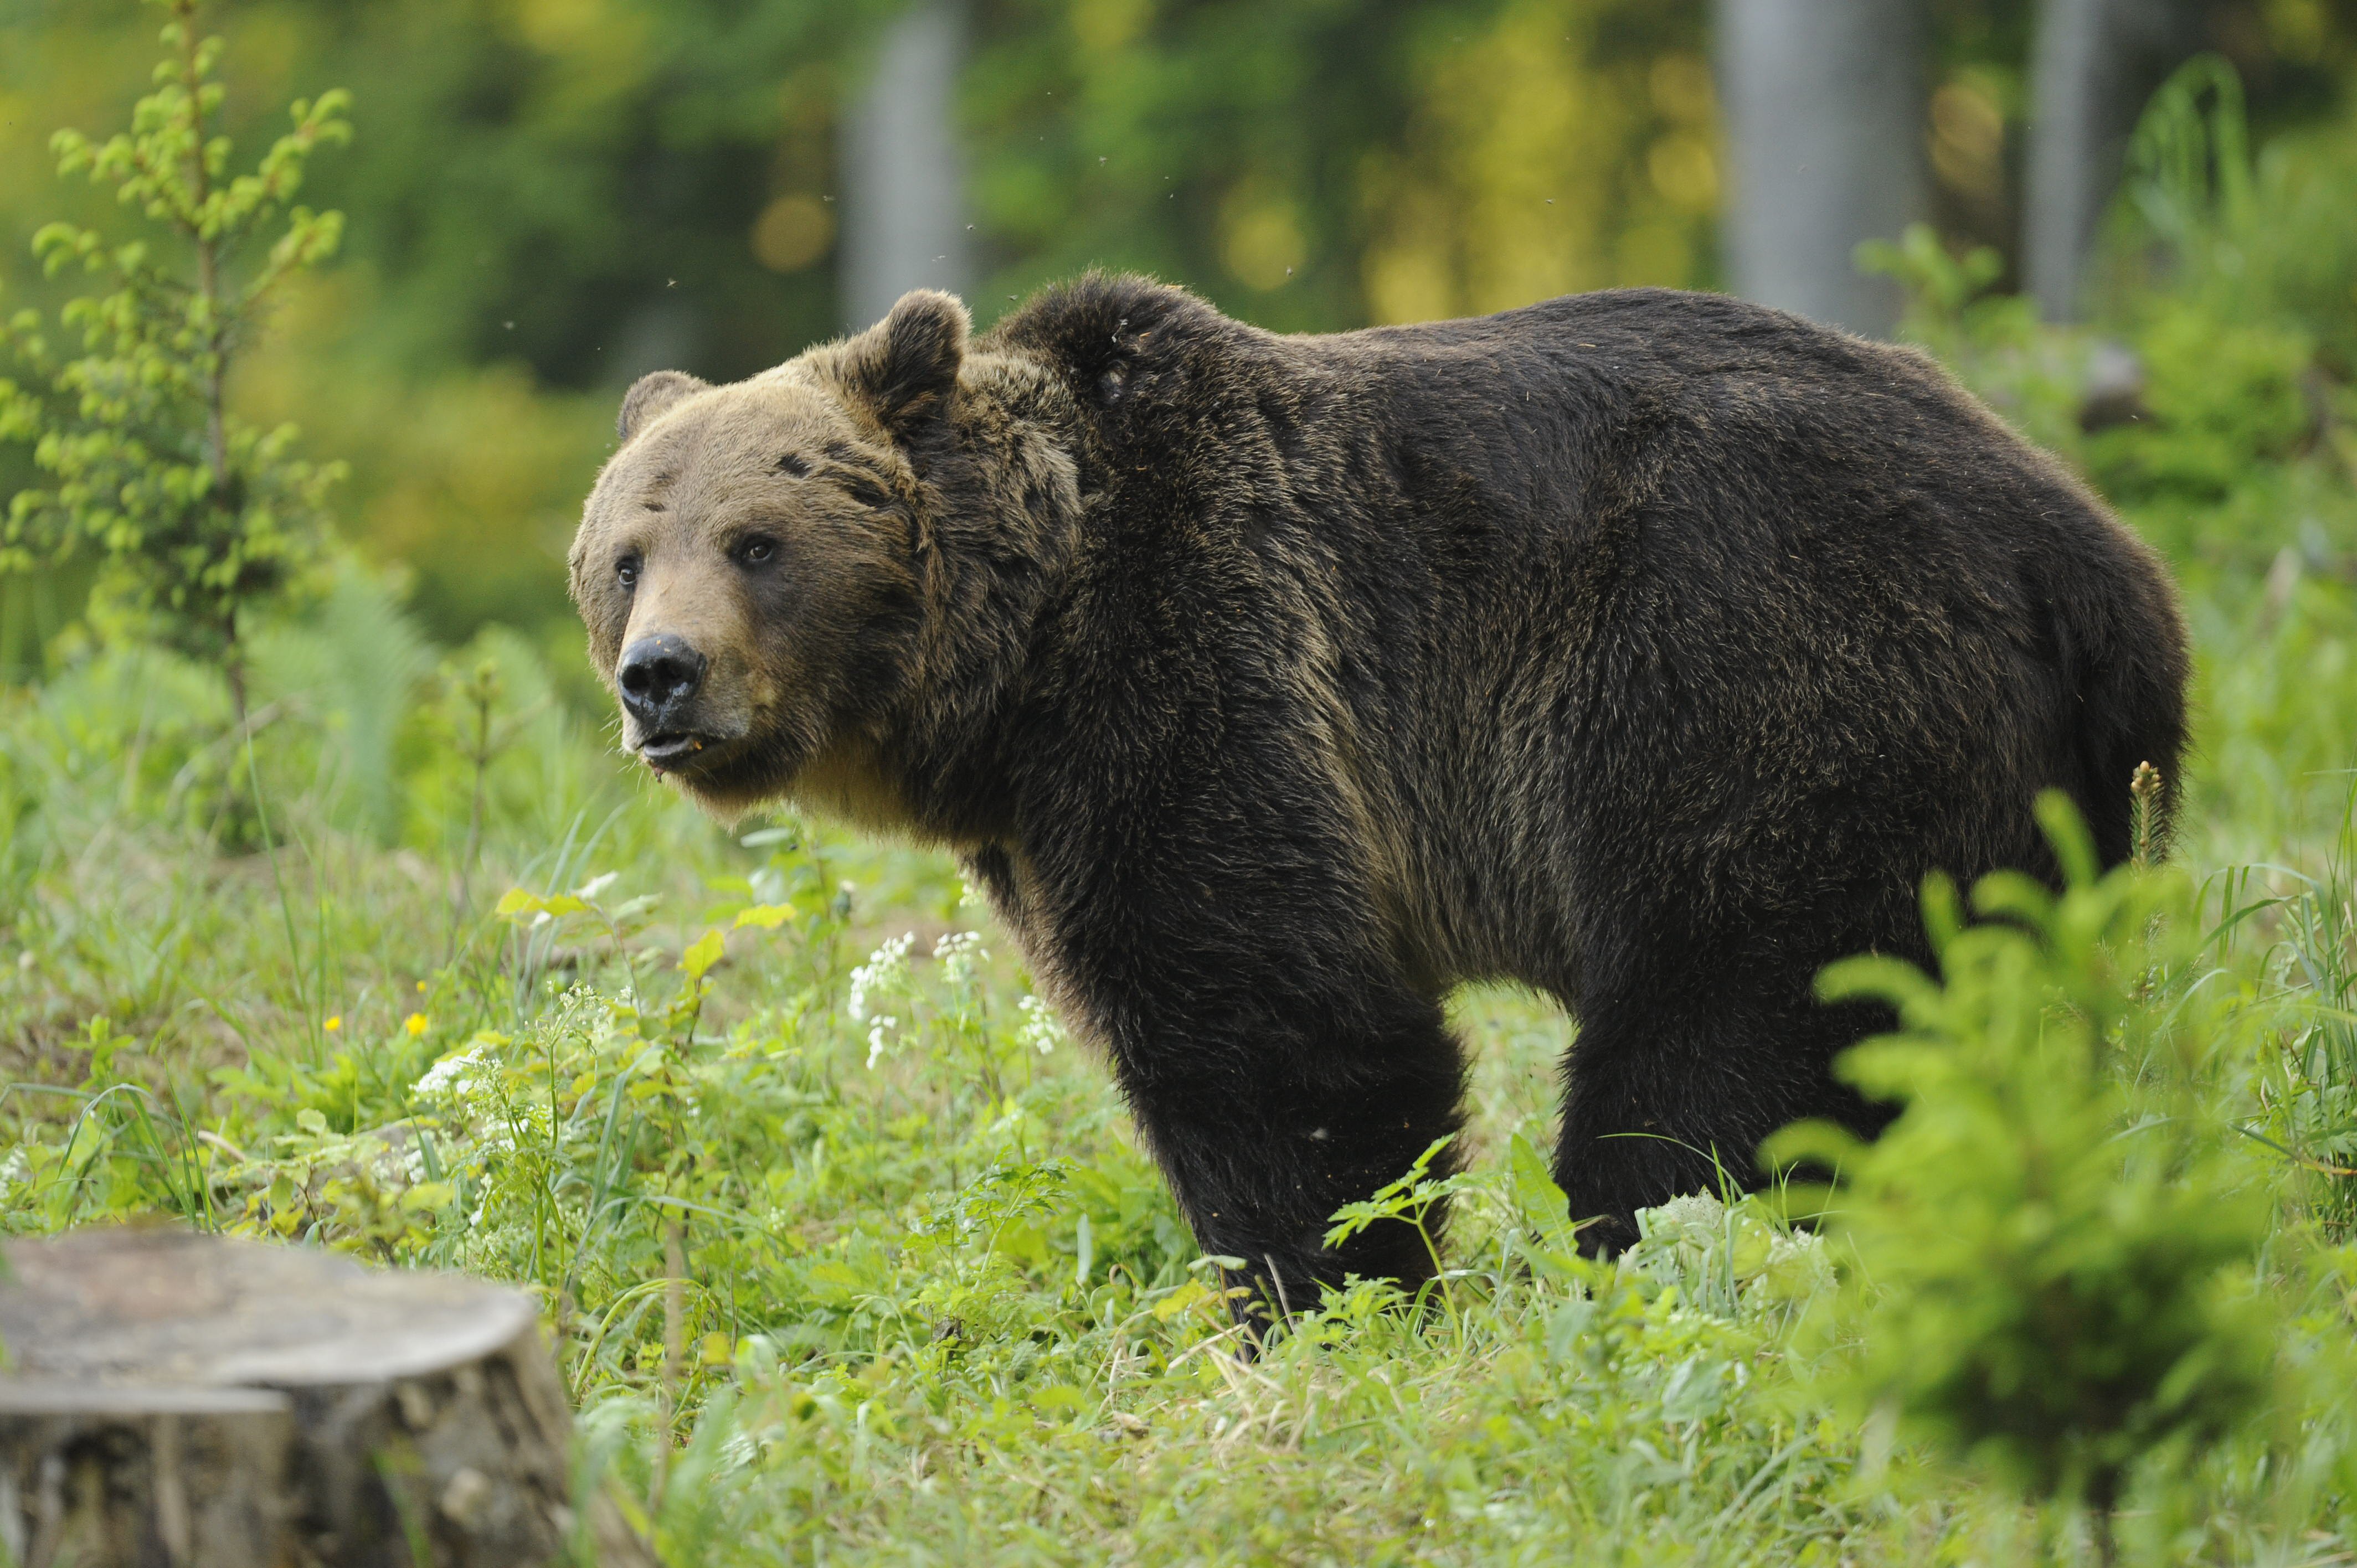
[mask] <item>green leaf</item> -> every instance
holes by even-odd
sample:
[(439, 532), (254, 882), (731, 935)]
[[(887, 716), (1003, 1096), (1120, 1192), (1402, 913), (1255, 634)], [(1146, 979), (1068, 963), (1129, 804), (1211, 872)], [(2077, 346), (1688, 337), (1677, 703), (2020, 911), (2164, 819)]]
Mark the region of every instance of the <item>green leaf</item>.
[(554, 918), (587, 911), (591, 906), (572, 894), (537, 895), (522, 888), (511, 888), (495, 906), (494, 914), (500, 918), (517, 918), (526, 915), (545, 915)]
[(1555, 1181), (1546, 1165), (1528, 1140), (1517, 1133), (1510, 1142), (1509, 1159), (1515, 1197), (1526, 1220), (1546, 1234), (1552, 1228), (1568, 1223), (1569, 1197)]
[(428, 1181), (411, 1186), (403, 1195), (400, 1201), (402, 1208), (412, 1213), (423, 1212), (441, 1208), (456, 1199), (456, 1187), (448, 1182)]
[(692, 981), (700, 981), (723, 956), (725, 950), (725, 937), (719, 929), (713, 927), (683, 951), (679, 967), (686, 972)]

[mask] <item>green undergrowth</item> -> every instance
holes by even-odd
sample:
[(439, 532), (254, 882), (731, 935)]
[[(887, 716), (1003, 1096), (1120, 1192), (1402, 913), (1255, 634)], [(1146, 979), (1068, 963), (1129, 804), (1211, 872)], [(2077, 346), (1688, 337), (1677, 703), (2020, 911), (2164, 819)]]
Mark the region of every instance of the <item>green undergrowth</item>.
[[(1228, 1310), (1231, 1261), (1200, 1256), (1098, 1065), (1065, 1036), (950, 868), (790, 820), (724, 832), (628, 779), (517, 644), (493, 641), (420, 673), (389, 735), (391, 814), (355, 798), (335, 758), (343, 725), (267, 727), (224, 751), (221, 693), (199, 671), (153, 654), (106, 655), (12, 703), (3, 732), (9, 816), (5, 1224), (21, 1234), (145, 1215), (346, 1251), (385, 1266), (462, 1267), (534, 1292), (583, 1417), (582, 1473), (660, 1541), (666, 1562), (2042, 1562), (2095, 1552), (2093, 1512), (2020, 1502), (2000, 1475), (1855, 1391), (1903, 1334), (1956, 1342), (1937, 1314), (1877, 1325), (1868, 1230), (1793, 1228), (1785, 1200), (1696, 1193), (1645, 1216), (1646, 1240), (1616, 1266), (1580, 1261), (1542, 1159), (1568, 1021), (1524, 993), (1469, 993), (1455, 1014), (1474, 1051), (1469, 1174), (1378, 1194), (1363, 1213), (1417, 1215), (1445, 1189), (1455, 1206), (1442, 1278), (1419, 1299), (1357, 1282), (1250, 1347)], [(2350, 1320), (2357, 1286), (2352, 950), (2346, 820), (2324, 819), (2276, 865), (2192, 878), (2121, 929), (2194, 938), (2120, 968), (2024, 972), (2012, 1026), (2048, 1040), (2057, 996), (2124, 1053), (2077, 1069), (2110, 1089), (2060, 1109), (2083, 1187), (2108, 1183), (2107, 1132), (2191, 1111), (2225, 1177), (2146, 1167), (2140, 1235), (2233, 1208), (2198, 1265), (2238, 1269), (2247, 1416), (2160, 1434), (2157, 1455), (2123, 1468), (2116, 1536), (2132, 1561), (2332, 1562), (2352, 1548)], [(2105, 1296), (2131, 1276), (2063, 1231), (2050, 1251), (1985, 1251), (1961, 1279), (2071, 1262)], [(2318, 583), (2282, 607), (2272, 638), (2333, 639), (2344, 607)], [(334, 668), (333, 649), (286, 647), (260, 670)], [(1948, 1025), (2002, 1058), (2005, 1037), (1968, 1020)], [(2230, 796), (2197, 777), (2190, 812)], [(2030, 1061), (2028, 1104), (2060, 1079)], [(2213, 672), (2256, 654), (2210, 645)], [(1984, 1192), (1975, 1155), (1950, 1181)]]
[[(780, 815), (722, 828), (684, 810), (621, 758), (578, 654), (498, 629), (436, 650), (382, 582), (346, 565), (307, 611), (244, 630), (245, 717), (218, 671), (165, 652), (54, 636), (41, 682), (0, 689), (0, 1222), (16, 1235), (146, 1217), (341, 1251), (384, 1267), (461, 1267), (533, 1292), (581, 1415), (580, 1471), (680, 1565), (787, 1563), (2350, 1563), (2357, 1552), (2357, 480), (2348, 274), (2347, 132), (2244, 166), (2213, 79), (2195, 76), (2142, 133), (2114, 293), (2090, 326), (2050, 329), (1925, 234), (1879, 258), (1912, 288), (1911, 335), (2112, 499), (2179, 572), (2196, 648), (2194, 752), (2161, 797), (2177, 808), (2173, 857), (2045, 893), (2010, 878), (1928, 895), (1940, 973), (1846, 965), (1825, 983), (1892, 1000), (1904, 1026), (1846, 1069), (1904, 1113), (1871, 1150), (1804, 1130), (1781, 1146), (1815, 1160), (1763, 1195), (1690, 1193), (1642, 1216), (1643, 1241), (1609, 1266), (1581, 1261), (1544, 1162), (1571, 1022), (1524, 993), (1468, 992), (1451, 1004), (1472, 1056), (1464, 1175), (1404, 1180), (1336, 1217), (1341, 1226), (1453, 1207), (1440, 1278), (1417, 1296), (1356, 1281), (1255, 1333), (1230, 1312), (1237, 1261), (1200, 1256), (1096, 1062), (1034, 997), (1019, 961), (943, 861)], [(2088, 416), (2104, 364), (2132, 366), (2112, 415)]]
[[(459, 1266), (533, 1291), (582, 1416), (582, 1485), (604, 1487), (677, 1564), (825, 1561), (2031, 1563), (2099, 1560), (2103, 1520), (2125, 1561), (2333, 1563), (2357, 1550), (2350, 1326), (2357, 1305), (2357, 943), (2352, 941), (2349, 757), (2357, 719), (2357, 594), (2335, 575), (2257, 552), (2186, 570), (2200, 660), (2198, 746), (2179, 794), (2179, 888), (2155, 928), (2196, 943), (2097, 971), (2008, 950), (2014, 1010), (1926, 1014), (1923, 1025), (2028, 1078), (1964, 1123), (1887, 1146), (1934, 1152), (1861, 1181), (1823, 1228), (1794, 1230), (1783, 1201), (1696, 1193), (1646, 1216), (1646, 1240), (1614, 1268), (1577, 1261), (1543, 1171), (1568, 1020), (1525, 993), (1469, 993), (1454, 1014), (1473, 1051), (1469, 1124), (1441, 1282), (1419, 1302), (1365, 1282), (1311, 1304), (1249, 1357), (1226, 1305), (1229, 1262), (1200, 1256), (1096, 1063), (1032, 996), (1018, 960), (942, 862), (786, 818), (718, 828), (633, 776), (536, 647), (501, 632), (437, 655), (364, 576), (345, 577), (320, 615), (255, 638), (250, 721), (238, 727), (218, 674), (153, 650), (88, 651), (40, 686), (0, 693), (0, 1222), (17, 1234), (146, 1216), (346, 1251), (383, 1266)], [(2034, 1133), (2061, 1155), (2048, 1230), (2020, 1234), (2019, 1161)], [(2118, 1378), (2110, 1324), (2148, 1326), (2134, 1362), (2157, 1376), (2198, 1355), (2233, 1375), (2180, 1377), (2182, 1399)], [(2064, 1073), (2018, 1051), (2061, 1049), (2072, 995), (2108, 1051)], [(1953, 1405), (2011, 1366), (2053, 1397)], [(1885, 1089), (1963, 1115), (1969, 1100), (1886, 1073)], [(2115, 1466), (2115, 1517), (2093, 1506), (2088, 1455)], [(1411, 1214), (1437, 1195), (1412, 1183), (1380, 1203)]]
[[(89, 652), (40, 686), (0, 693), (0, 1222), (19, 1234), (143, 1216), (344, 1250), (383, 1266), (463, 1267), (533, 1291), (582, 1414), (583, 1485), (605, 1487), (678, 1564), (831, 1561), (2041, 1563), (2100, 1557), (2084, 1456), (2118, 1458), (2115, 1549), (2126, 1561), (2337, 1563), (2354, 1550), (2350, 1347), (2357, 1294), (2357, 943), (2352, 943), (2349, 754), (2357, 714), (2357, 594), (2327, 570), (2287, 575), (2266, 564), (2189, 570), (2202, 716), (2180, 807), (2181, 889), (2159, 926), (2201, 944), (2123, 971), (2019, 970), (2015, 1009), (1926, 1019), (2029, 1075), (2014, 1115), (1998, 1102), (1909, 1169), (1864, 1176), (1856, 1200), (1913, 1223), (1792, 1229), (1781, 1202), (1693, 1194), (1646, 1216), (1647, 1240), (1612, 1269), (1576, 1260), (1541, 1165), (1569, 1022), (1524, 993), (1469, 993), (1454, 1008), (1473, 1053), (1468, 1153), (1439, 1285), (1419, 1302), (1366, 1282), (1314, 1303), (1249, 1358), (1226, 1307), (1224, 1263), (1198, 1254), (1099, 1065), (1033, 999), (1018, 961), (942, 862), (782, 818), (723, 831), (632, 777), (533, 646), (499, 632), (437, 656), (364, 577), (347, 578), (318, 618), (256, 638), (251, 720), (238, 728), (218, 675), (156, 651)], [(2106, 1370), (2104, 1324), (2147, 1325), (2156, 1376), (2198, 1352), (2234, 1372), (2184, 1409)], [(1996, 1156), (2039, 1130), (2071, 1158), (2050, 1231), (2019, 1236)], [(2112, 1052), (2058, 1078), (2007, 1046), (1997, 1021), (2056, 1049), (2050, 1004), (2079, 985)], [(2045, 1280), (2100, 1342), (2029, 1358), (2013, 1339)], [(2006, 1366), (2034, 1369), (2054, 1397), (1936, 1412)], [(1934, 1235), (1964, 1251), (1927, 1262), (1892, 1237)], [(2028, 1488), (2007, 1453), (2064, 1456)], [(1381, 1202), (1411, 1213), (1436, 1195), (1412, 1184)], [(2190, 1150), (2132, 1129), (2183, 1122)], [(2170, 1317), (2136, 1294), (2184, 1288)]]

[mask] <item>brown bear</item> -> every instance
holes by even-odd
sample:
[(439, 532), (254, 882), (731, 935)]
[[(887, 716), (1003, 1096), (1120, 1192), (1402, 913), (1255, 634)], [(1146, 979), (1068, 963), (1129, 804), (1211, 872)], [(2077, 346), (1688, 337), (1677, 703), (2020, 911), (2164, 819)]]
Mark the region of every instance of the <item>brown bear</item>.
[(1812, 982), (1828, 961), (1867, 950), (1927, 960), (1916, 898), (1926, 874), (2052, 868), (2031, 804), (2049, 787), (2074, 798), (2107, 862), (2127, 854), (2132, 770), (2179, 760), (2188, 654), (2171, 585), (2157, 558), (2059, 466), (2019, 441), (1927, 359), (1725, 297), (1641, 288), (1561, 298), (1480, 319), (1289, 338), (1235, 322), (1183, 291), (1133, 278), (1093, 276), (1045, 292), (975, 342), (955, 299), (911, 293), (876, 328), (731, 386), (663, 371), (632, 387), (571, 555), (571, 585), (634, 754), (723, 815), (783, 798), (953, 851), (994, 902), (1053, 1002), (1103, 1053), (1199, 1239), (1300, 1305), (1346, 1272), (1417, 1282), (1432, 1265), (1404, 1225), (1324, 1247), (1327, 1220), (1458, 1126), (1462, 1066), (1442, 1002), (1462, 982), (1514, 981), (1555, 997), (1577, 1020), (1555, 1170), (1596, 1247), (1625, 1243), (1637, 1208), (1752, 1169), (1762, 1136), (1803, 1116), (1876, 1123), (1828, 1066), (1878, 1015), (1815, 1001)]

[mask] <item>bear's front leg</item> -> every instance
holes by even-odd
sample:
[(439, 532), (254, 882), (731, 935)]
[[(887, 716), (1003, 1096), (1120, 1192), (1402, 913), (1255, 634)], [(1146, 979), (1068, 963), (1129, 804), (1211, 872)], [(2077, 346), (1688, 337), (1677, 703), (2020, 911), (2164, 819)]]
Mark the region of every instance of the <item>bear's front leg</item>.
[[(1307, 724), (1261, 725), (1242, 703), (1230, 704), (1216, 748), (1178, 747), (1154, 757), (1123, 755), (1131, 730), (1178, 720), (1133, 714), (1097, 737), (1066, 735), (1027, 794), (1018, 843), (970, 858), (1059, 1007), (1109, 1058), (1136, 1123), (1205, 1253), (1239, 1259), (1270, 1314), (1315, 1307), (1321, 1287), (1351, 1274), (1394, 1279), (1412, 1290), (1434, 1273), (1433, 1250), (1413, 1224), (1377, 1223), (1329, 1250), (1323, 1240), (1337, 1210), (1405, 1176), (1430, 1145), (1459, 1129), (1463, 1065), (1438, 1002), (1402, 970), (1368, 849), (1319, 756), (1298, 744)], [(1443, 1215), (1436, 1204), (1423, 1225), (1436, 1245)], [(1445, 1177), (1455, 1166), (1445, 1150), (1429, 1170)]]
[[(1060, 899), (1052, 877), (999, 850), (965, 861), (1076, 1028), (1107, 1053), (1131, 1113), (1206, 1254), (1240, 1259), (1268, 1315), (1316, 1306), (1319, 1285), (1339, 1285), (1345, 1273), (1394, 1280), (1412, 1290), (1431, 1276), (1444, 1205), (1424, 1213), (1424, 1234), (1410, 1224), (1373, 1224), (1337, 1247), (1324, 1245), (1336, 1211), (1401, 1177), (1433, 1142), (1459, 1131), (1465, 1066), (1435, 998), (1418, 994), (1375, 956), (1383, 949), (1347, 919), (1354, 902), (1304, 874), (1285, 889), (1235, 889), (1213, 902), (1175, 894), (1167, 876), (1114, 879), (1127, 896)], [(1442, 1151), (1427, 1169), (1437, 1179), (1458, 1168), (1453, 1151)]]
[[(1377, 1222), (1329, 1250), (1323, 1241), (1337, 1210), (1402, 1176), (1431, 1144), (1460, 1128), (1461, 1056), (1435, 1004), (1372, 976), (1328, 993), (1304, 993), (1295, 977), (1208, 974), (1169, 974), (1150, 997), (1117, 1009), (1105, 1034), (1130, 1110), (1206, 1254), (1239, 1258), (1270, 1315), (1316, 1306), (1320, 1286), (1353, 1275), (1393, 1279), (1411, 1290), (1431, 1276), (1445, 1213), (1437, 1203), (1423, 1216), (1423, 1230), (1402, 1220)], [(1454, 1170), (1453, 1150), (1444, 1150), (1427, 1168), (1436, 1179)]]
[[(1197, 1013), (1144, 1018), (1126, 1049), (1114, 1049), (1125, 1097), (1205, 1253), (1240, 1258), (1270, 1314), (1316, 1306), (1319, 1285), (1339, 1285), (1345, 1273), (1394, 1280), (1412, 1290), (1430, 1276), (1445, 1213), (1438, 1204), (1424, 1214), (1424, 1231), (1404, 1221), (1379, 1221), (1332, 1248), (1324, 1244), (1337, 1210), (1397, 1180), (1431, 1144), (1460, 1125), (1461, 1062), (1436, 1008), (1400, 1000), (1374, 1017), (1365, 997), (1333, 997), (1318, 1018), (1260, 1017), (1232, 1031)], [(1454, 1152), (1444, 1148), (1427, 1169), (1435, 1177), (1450, 1175)]]

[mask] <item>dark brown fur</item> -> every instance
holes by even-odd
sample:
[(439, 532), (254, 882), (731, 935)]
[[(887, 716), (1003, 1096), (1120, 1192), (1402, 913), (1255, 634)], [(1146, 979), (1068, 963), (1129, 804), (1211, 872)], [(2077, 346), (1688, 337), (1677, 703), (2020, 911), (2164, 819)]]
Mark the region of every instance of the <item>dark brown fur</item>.
[[(1458, 983), (1510, 979), (1554, 994), (1578, 1018), (1556, 1172), (1602, 1245), (1627, 1240), (1633, 1209), (1751, 1167), (1761, 1137), (1804, 1115), (1875, 1122), (1826, 1069), (1876, 1019), (1812, 999), (1824, 963), (1866, 949), (1925, 958), (1915, 896), (1926, 873), (2051, 867), (2029, 807), (2050, 786), (2075, 798), (2108, 861), (2127, 852), (2129, 773), (2146, 758), (2173, 773), (2182, 742), (2183, 631), (2157, 559), (2058, 466), (2016, 439), (1927, 360), (1722, 297), (1638, 289), (1566, 298), (1483, 319), (1303, 338), (1267, 335), (1152, 283), (1093, 277), (1045, 294), (974, 345), (954, 300), (913, 294), (877, 328), (732, 388), (673, 378), (635, 388), (573, 553), (573, 582), (602, 671), (658, 632), (709, 660), (703, 685), (658, 714), (669, 776), (723, 813), (785, 796), (954, 850), (985, 887), (1066, 1016), (1103, 1048), (1201, 1243), (1285, 1280), (1297, 1303), (1345, 1271), (1418, 1280), (1430, 1263), (1403, 1226), (1327, 1251), (1323, 1225), (1458, 1125), (1461, 1064), (1440, 1006)], [(758, 566), (739, 558), (754, 534), (776, 547)]]

